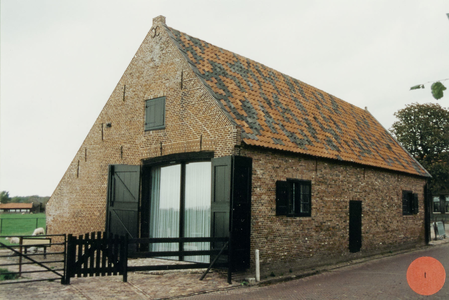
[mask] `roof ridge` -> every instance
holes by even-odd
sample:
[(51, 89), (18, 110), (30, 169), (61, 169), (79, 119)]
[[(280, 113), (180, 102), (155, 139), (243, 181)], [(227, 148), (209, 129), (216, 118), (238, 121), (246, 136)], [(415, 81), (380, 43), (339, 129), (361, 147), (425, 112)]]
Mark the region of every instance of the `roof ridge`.
[(372, 115), (369, 111), (352, 104), (322, 90), (249, 58), (214, 45), (168, 26), (164, 23), (167, 33), (188, 62), (194, 72), (230, 119), (242, 129), (242, 139), (245, 144), (352, 162), (370, 166), (404, 172), (427, 177), (428, 173), (385, 129)]

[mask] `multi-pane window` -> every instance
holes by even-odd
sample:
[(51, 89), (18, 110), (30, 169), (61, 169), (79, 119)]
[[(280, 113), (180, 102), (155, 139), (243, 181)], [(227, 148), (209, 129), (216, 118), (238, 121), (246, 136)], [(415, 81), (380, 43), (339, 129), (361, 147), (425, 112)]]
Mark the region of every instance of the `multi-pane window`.
[[(156, 166), (151, 168), (151, 194), (150, 217), (149, 238), (156, 238), (202, 237), (210, 237), (211, 220), (211, 162), (206, 161), (204, 162), (186, 162), (165, 166)], [(150, 249), (152, 251), (179, 251), (178, 243), (153, 243)], [(193, 242), (189, 243), (184, 243), (184, 250), (188, 251), (205, 250), (209, 250), (210, 246), (208, 242)], [(184, 260), (188, 261), (205, 262), (209, 262), (209, 256), (185, 256)]]
[(433, 212), (441, 212), (441, 204), (440, 197), (438, 196), (434, 196), (433, 199)]
[(285, 181), (276, 181), (276, 215), (299, 216), (311, 216), (311, 181), (307, 181), (295, 179), (288, 179)]
[(146, 100), (145, 109), (145, 130), (152, 130), (161, 129), (165, 128), (165, 97), (161, 97), (153, 99)]
[(417, 194), (414, 194), (410, 191), (403, 191), (402, 194), (403, 211), (403, 215), (408, 215), (417, 214), (419, 209), (418, 210), (419, 205), (418, 196)]

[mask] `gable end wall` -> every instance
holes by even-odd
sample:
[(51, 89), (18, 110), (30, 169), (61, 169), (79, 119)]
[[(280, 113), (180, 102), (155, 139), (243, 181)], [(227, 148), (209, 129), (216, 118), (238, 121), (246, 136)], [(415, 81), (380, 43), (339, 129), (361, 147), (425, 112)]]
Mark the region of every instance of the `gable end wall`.
[[(140, 165), (142, 160), (164, 155), (188, 152), (213, 151), (216, 157), (231, 155), (235, 146), (241, 140), (240, 131), (230, 119), (221, 110), (216, 101), (193, 72), (183, 56), (156, 19), (153, 26), (124, 73), (99, 116), (53, 194), (47, 205), (47, 226), (49, 234), (71, 233), (76, 235), (105, 230), (107, 191), (108, 165), (116, 164)], [(145, 100), (166, 96), (166, 126), (164, 130), (144, 131)]]

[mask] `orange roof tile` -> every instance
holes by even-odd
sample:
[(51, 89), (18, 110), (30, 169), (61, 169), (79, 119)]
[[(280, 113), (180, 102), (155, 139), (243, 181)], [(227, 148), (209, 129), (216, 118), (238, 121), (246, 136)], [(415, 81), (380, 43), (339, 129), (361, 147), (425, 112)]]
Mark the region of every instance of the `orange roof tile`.
[(368, 111), (361, 109), (323, 91), (242, 56), (220, 48), (171, 28), (165, 27), (170, 36), (191, 65), (193, 69), (222, 107), (243, 130), (242, 137), (245, 144), (340, 160), (428, 177), (428, 173), (415, 159), (411, 157)]

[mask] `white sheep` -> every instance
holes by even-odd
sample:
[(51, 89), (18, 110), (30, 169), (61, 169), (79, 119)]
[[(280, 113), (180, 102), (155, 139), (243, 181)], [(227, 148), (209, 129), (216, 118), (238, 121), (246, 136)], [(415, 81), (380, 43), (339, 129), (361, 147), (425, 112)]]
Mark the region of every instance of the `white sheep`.
[(18, 244), (20, 243), (20, 239), (17, 237), (6, 237), (8, 238), (4, 238), (9, 241), (10, 244)]
[(40, 227), (41, 228), (36, 228), (33, 233), (32, 236), (41, 235), (45, 235), (45, 231), (44, 228)]

